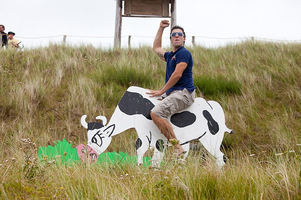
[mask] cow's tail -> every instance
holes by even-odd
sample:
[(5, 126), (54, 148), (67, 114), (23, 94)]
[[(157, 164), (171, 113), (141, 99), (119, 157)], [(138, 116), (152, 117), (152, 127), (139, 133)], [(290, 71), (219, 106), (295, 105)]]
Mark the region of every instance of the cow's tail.
[(234, 132), (231, 128), (230, 130), (226, 125), (226, 131), (224, 132), (228, 132), (230, 134), (234, 134)]

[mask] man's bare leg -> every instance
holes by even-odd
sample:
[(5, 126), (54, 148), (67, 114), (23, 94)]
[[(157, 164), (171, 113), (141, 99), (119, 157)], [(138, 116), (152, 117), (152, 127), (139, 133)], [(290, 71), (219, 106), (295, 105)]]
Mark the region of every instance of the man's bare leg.
[[(170, 142), (170, 139), (177, 139), (172, 128), (170, 124), (167, 120), (156, 115), (155, 113), (151, 112), (150, 114), (152, 119), (156, 125), (159, 129)], [(175, 149), (176, 147), (176, 151), (177, 155), (180, 155), (184, 153), (184, 150), (182, 146), (179, 143), (174, 145)]]

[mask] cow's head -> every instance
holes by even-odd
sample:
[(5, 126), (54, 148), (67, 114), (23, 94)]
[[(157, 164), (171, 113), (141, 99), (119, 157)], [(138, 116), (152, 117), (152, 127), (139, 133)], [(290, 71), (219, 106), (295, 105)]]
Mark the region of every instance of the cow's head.
[(97, 152), (99, 154), (100, 154), (105, 151), (111, 142), (112, 138), (111, 136), (114, 131), (115, 127), (115, 125), (106, 126), (107, 121), (106, 117), (102, 116), (99, 116), (95, 118), (98, 119), (102, 120), (102, 123), (98, 122), (87, 123), (86, 120), (86, 115), (81, 116), (81, 123), (83, 127), (87, 129), (88, 140), (87, 145)]

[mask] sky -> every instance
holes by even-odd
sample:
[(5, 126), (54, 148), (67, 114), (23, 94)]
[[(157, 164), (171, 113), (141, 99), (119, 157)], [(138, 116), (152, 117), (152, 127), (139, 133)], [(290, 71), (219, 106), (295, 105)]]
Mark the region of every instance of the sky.
[[(196, 36), (196, 43), (206, 47), (215, 47), (230, 43), (240, 42), (255, 36), (255, 39), (284, 40), (301, 42), (301, 0), (184, 0), (177, 0), (177, 24), (184, 27), (187, 37), (186, 45), (191, 45), (191, 36)], [(16, 38), (20, 40), (25, 48), (41, 46), (47, 45), (50, 42), (61, 43), (63, 39), (63, 35), (67, 35), (67, 43), (72, 45), (87, 44), (91, 44), (97, 47), (108, 47), (113, 46), (115, 24), (116, 0), (87, 0), (83, 1), (77, 0), (15, 0), (11, 1), (5, 0), (0, 0), (1, 9), (0, 14), (0, 24), (5, 25), (6, 32), (11, 31), (16, 33)], [(151, 45), (162, 18), (136, 18), (123, 17), (122, 26), (122, 47), (127, 47), (128, 35), (132, 35), (131, 42), (131, 46), (147, 45)], [(164, 32), (163, 39), (163, 46), (169, 46), (169, 34), (170, 28)]]

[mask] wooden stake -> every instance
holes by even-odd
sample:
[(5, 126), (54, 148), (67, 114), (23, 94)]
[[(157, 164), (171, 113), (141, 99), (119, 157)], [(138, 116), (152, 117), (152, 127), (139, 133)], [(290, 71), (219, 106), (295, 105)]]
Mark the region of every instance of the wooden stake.
[(114, 48), (120, 48), (121, 42), (121, 34), (122, 18), (122, 0), (116, 0), (116, 9), (115, 22), (115, 26), (114, 43)]
[(177, 20), (176, 16), (177, 18), (176, 11), (176, 0), (172, 0), (171, 3), (171, 28), (176, 25), (177, 25)]

